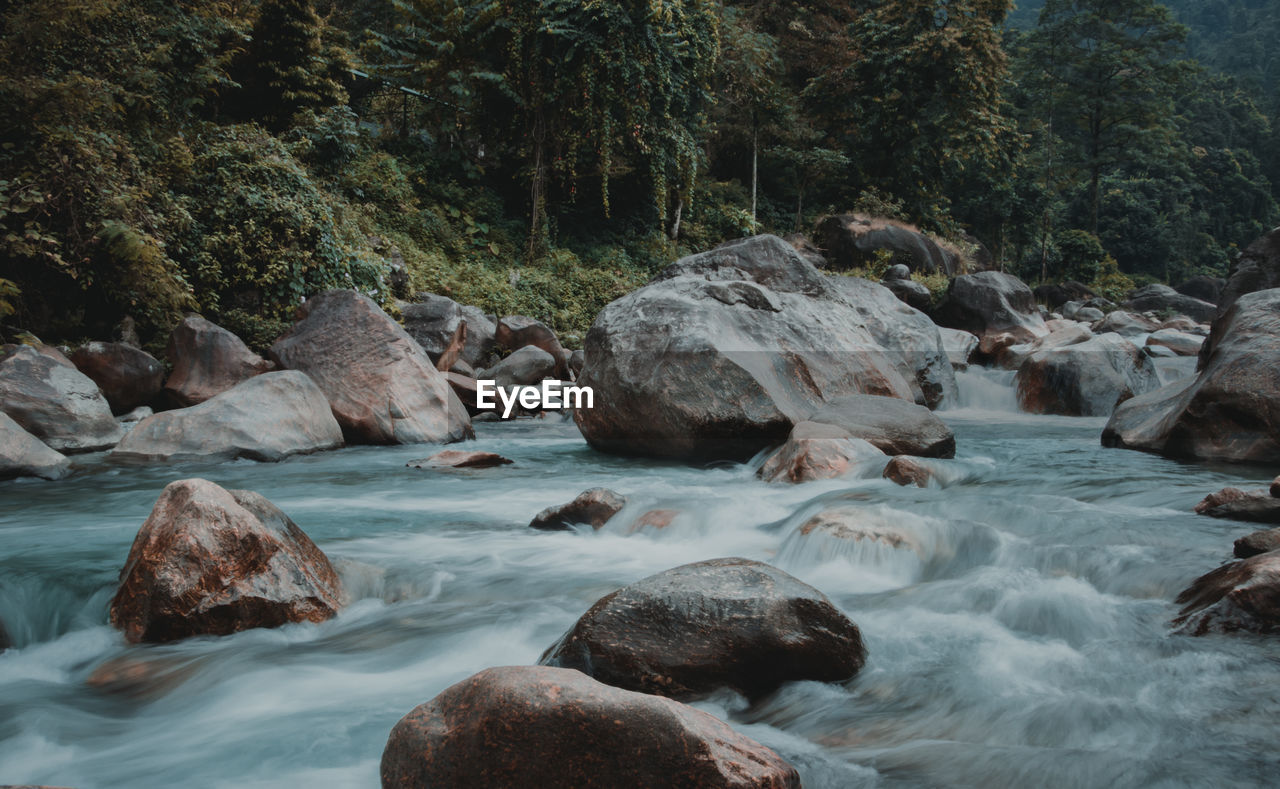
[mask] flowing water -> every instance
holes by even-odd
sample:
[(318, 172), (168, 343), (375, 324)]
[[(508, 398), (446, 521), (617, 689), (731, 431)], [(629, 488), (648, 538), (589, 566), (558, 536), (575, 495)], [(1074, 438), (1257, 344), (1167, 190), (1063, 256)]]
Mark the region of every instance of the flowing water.
[[(682, 563), (730, 555), (772, 562), (823, 591), (861, 627), (871, 655), (861, 675), (844, 684), (794, 683), (752, 706), (729, 694), (699, 703), (797, 765), (806, 787), (1274, 786), (1280, 771), (1280, 652), (1275, 641), (1251, 636), (1192, 638), (1168, 634), (1173, 598), (1190, 580), (1229, 558), (1232, 540), (1250, 528), (1189, 513), (1200, 497), (1227, 484), (1261, 484), (1262, 470), (1184, 464), (1098, 445), (1103, 421), (1018, 414), (1007, 374), (961, 373), (961, 401), (943, 415), (958, 433), (958, 459), (933, 463), (942, 486), (904, 489), (875, 477), (781, 486), (756, 481), (751, 464), (701, 468), (604, 456), (589, 450), (572, 424), (553, 420), (479, 425), (475, 449), (499, 451), (516, 464), (491, 470), (427, 472), (404, 467), (431, 448), (354, 448), (284, 461), (123, 469), (94, 458), (70, 481), (0, 483), (0, 614), (18, 648), (0, 655), (0, 781), (82, 787), (376, 787), (379, 757), (391, 726), (411, 708), (485, 666), (532, 663), (592, 602), (619, 586)], [(154, 646), (128, 646), (106, 623), (106, 606), (134, 535), (166, 482), (191, 475), (261, 492), (291, 515), (337, 563), (355, 603), (330, 621)], [(537, 510), (605, 485), (635, 500), (600, 533), (540, 533), (525, 526)], [(901, 548), (793, 533), (813, 513), (832, 506), (852, 509), (869, 524), (891, 524), (913, 538)], [(653, 506), (681, 511), (668, 529), (628, 527)]]

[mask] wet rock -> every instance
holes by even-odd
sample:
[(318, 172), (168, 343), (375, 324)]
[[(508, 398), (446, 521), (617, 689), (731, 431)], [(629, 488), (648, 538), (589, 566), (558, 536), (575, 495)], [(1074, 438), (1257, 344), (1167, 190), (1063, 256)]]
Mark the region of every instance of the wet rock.
[(288, 370), (258, 375), (196, 406), (159, 413), (141, 420), (110, 454), (117, 460), (139, 462), (246, 459), (274, 462), (289, 456), (333, 449), (343, 446), (342, 432), (323, 393), (309, 377), (300, 372)]
[(1212, 304), (1218, 304), (1223, 290), (1226, 286), (1227, 280), (1221, 277), (1213, 277), (1205, 275), (1197, 275), (1176, 286), (1175, 290), (1180, 294)]
[(854, 507), (837, 507), (821, 511), (807, 520), (796, 530), (795, 535), (801, 538), (818, 538), (849, 543), (863, 542), (878, 543), (888, 548), (909, 550), (923, 558), (926, 551), (917, 536), (906, 529), (892, 524), (872, 513)]
[(1277, 477), (1271, 484), (1269, 490), (1271, 496), (1276, 497), (1280, 497), (1280, 477)]
[(1073, 321), (1048, 321), (1045, 326), (1050, 329), (1050, 333), (1030, 343), (1009, 346), (994, 354), (989, 354), (1000, 367), (1016, 370), (1028, 359), (1037, 353), (1080, 344), (1093, 339), (1095, 335), (1086, 324)]
[(253, 377), (274, 369), (274, 365), (250, 350), (239, 337), (227, 330), (201, 317), (188, 315), (172, 332), (167, 349), (167, 356), (174, 368), (164, 386), (164, 391), (169, 400), (179, 407), (187, 407), (200, 404)]
[(274, 627), (293, 622), (321, 622), (333, 616), (343, 603), (340, 583), (328, 559), (293, 521), (266, 499), (253, 491), (229, 491), (201, 478), (171, 482), (161, 494), (151, 514), (138, 533), (121, 574), (121, 583), (110, 607), (110, 621), (131, 642), (165, 642), (198, 635), (224, 635), (251, 628)]
[(541, 664), (576, 669), (617, 687), (677, 698), (695, 696), (728, 687), (754, 699), (773, 690), (784, 682), (800, 680), (839, 682), (853, 677), (862, 667), (867, 656), (858, 628), (821, 593), (770, 565), (739, 558), (725, 558), (685, 565), (638, 581), (599, 600), (540, 660)]
[(890, 252), (894, 263), (905, 265), (913, 272), (928, 273), (942, 272), (950, 276), (958, 271), (960, 262), (956, 254), (941, 247), (929, 237), (915, 229), (889, 219), (869, 217), (858, 213), (822, 217), (818, 222), (814, 234), (815, 241), (821, 249), (829, 267), (835, 270), (848, 270), (863, 267), (876, 260), (876, 253), (882, 250)]
[(1274, 551), (1280, 550), (1280, 528), (1269, 529), (1257, 531), (1238, 539), (1234, 543), (1234, 555), (1238, 558), (1244, 559)]
[(1280, 288), (1244, 295), (1216, 323), (1202, 353), (1200, 370), (1196, 378), (1187, 378), (1129, 400), (1118, 409), (1103, 432), (1103, 445), (1160, 453), (1171, 457), (1280, 464)]
[(70, 473), (70, 461), (62, 454), (52, 449), (25, 430), (0, 410), (0, 480), (22, 477), (36, 477), (51, 480), (60, 479)]
[(1017, 278), (1005, 273), (990, 271), (956, 277), (951, 283), (946, 296), (934, 313), (935, 322), (948, 327), (968, 331), (981, 339), (998, 334), (1012, 334), (1016, 343), (1030, 342), (1048, 333), (1031, 290)]
[(864, 464), (884, 461), (885, 453), (864, 439), (855, 438), (844, 428), (810, 422), (802, 422), (796, 426), (783, 446), (770, 455), (758, 472), (759, 477), (768, 482), (780, 482), (799, 483), (836, 478), (849, 474)]
[(955, 436), (944, 422), (926, 408), (897, 399), (867, 395), (852, 395), (836, 399), (812, 413), (807, 421), (844, 428), (850, 437), (864, 439), (888, 455), (908, 455), (944, 458), (955, 457)]
[[(1119, 310), (1110, 313), (1093, 324), (1092, 329), (1096, 334), (1116, 333), (1128, 339), (1133, 339), (1157, 331), (1160, 324), (1143, 316)], [(1081, 321), (1085, 318), (1077, 316)]]
[(1123, 306), (1131, 312), (1170, 312), (1174, 314), (1184, 315), (1198, 322), (1211, 322), (1217, 313), (1216, 305), (1183, 295), (1166, 285), (1152, 284), (1129, 293), (1129, 299)]
[(148, 659), (126, 654), (108, 660), (96, 667), (85, 681), (86, 685), (99, 693), (145, 701), (159, 698), (199, 673), (199, 661), (188, 660), (172, 657)]
[(1110, 416), (1119, 403), (1159, 387), (1158, 373), (1152, 360), (1132, 343), (1117, 334), (1105, 334), (1084, 342), (1032, 353), (1019, 368), (1016, 378), (1020, 407), (1029, 412), (1081, 416)]
[(979, 342), (977, 337), (968, 332), (942, 327), (938, 327), (943, 347), (953, 368), (957, 370), (963, 370), (968, 368), (970, 359), (978, 348)]
[(474, 367), (483, 363), (496, 346), (496, 326), (479, 308), (461, 305), (445, 296), (427, 293), (417, 295), (417, 303), (406, 305), (401, 308), (401, 314), (406, 332), (416, 341), (434, 363), (438, 362), (458, 332), (460, 325), (465, 324), (465, 338), (459, 353), (459, 358)]
[(498, 454), (490, 452), (453, 450), (444, 450), (426, 459), (411, 461), (406, 464), (410, 468), (422, 469), (445, 468), (489, 468), (513, 463), (513, 461)]
[(453, 392), (444, 373), (438, 372), (419, 345), (369, 298), (350, 290), (332, 290), (309, 299), (299, 311), (301, 320), (271, 346), (270, 355), (281, 368), (304, 371), (323, 391), (348, 443), (397, 444), (456, 441), (473, 437), (468, 412)]
[(537, 514), (530, 523), (528, 527), (543, 530), (568, 530), (574, 525), (588, 525), (597, 531), (611, 518), (624, 508), (627, 502), (626, 497), (606, 488), (594, 488), (583, 492), (572, 501), (566, 504), (546, 508)]
[(669, 527), (681, 513), (680, 510), (664, 508), (645, 511), (628, 527), (627, 533), (632, 534), (646, 529), (660, 531)]
[(107, 401), (113, 413), (119, 415), (151, 402), (160, 391), (164, 378), (164, 367), (153, 357), (140, 349), (122, 343), (90, 342), (74, 351), (69, 358), (76, 368), (94, 381)]
[(401, 719), (391, 732), (381, 759), (381, 784), (384, 789), (418, 789), (422, 787), (507, 787), (511, 789), (544, 789), (548, 787), (606, 787), (628, 789), (647, 787), (706, 787), (710, 789), (800, 789), (798, 773), (770, 749), (737, 733), (713, 716), (670, 699), (623, 690), (603, 684), (579, 672), (543, 666), (489, 668), (449, 688)]
[(1163, 347), (1169, 349), (1179, 356), (1194, 356), (1198, 355), (1206, 338), (1170, 329), (1160, 329), (1149, 336), (1146, 343), (1147, 347)]
[[(646, 286), (606, 306), (586, 337), (586, 364), (579, 382), (595, 390), (595, 408), (575, 413), (580, 428), (592, 447), (616, 453), (703, 459), (745, 458), (785, 439), (791, 428), (828, 399), (860, 392), (912, 400), (924, 399), (918, 376), (954, 376), (941, 351), (924, 373), (899, 369), (909, 356), (884, 349), (867, 326), (867, 312), (877, 309), (879, 299), (856, 308), (854, 296), (800, 258), (793, 248), (775, 236), (756, 236), (676, 261)], [(914, 311), (872, 282), (858, 290), (878, 289), (893, 310), (878, 317), (886, 327), (900, 324), (900, 310)]]
[(1184, 606), (1173, 623), (1177, 631), (1188, 635), (1199, 636), (1211, 633), (1230, 633), (1240, 631), (1268, 634), (1280, 633), (1280, 552), (1272, 551), (1222, 566), (1198, 578), (1178, 596), (1176, 602)]
[(115, 445), (123, 435), (123, 429), (116, 423), (108, 404), (95, 383), (69, 363), (26, 346), (10, 346), (6, 356), (0, 359), (0, 409), (25, 430), (55, 450), (64, 453), (86, 452), (105, 449)]
[(1195, 507), (1195, 512), (1213, 517), (1253, 522), (1280, 524), (1280, 499), (1269, 495), (1269, 491), (1263, 490), (1246, 492), (1235, 488), (1227, 488), (1208, 496)]
[(556, 363), (555, 378), (568, 379), (568, 370), (561, 360), (565, 353), (555, 333), (548, 327), (535, 319), (525, 316), (505, 316), (498, 321), (495, 337), (499, 347), (518, 352), (529, 345), (547, 352)]
[[(1232, 266), (1228, 279), (1217, 302), (1218, 315), (1224, 315), (1239, 298), (1246, 294), (1280, 287), (1280, 226), (1250, 244)], [(1207, 322), (1212, 319), (1198, 318), (1199, 322)]]
[(504, 359), (492, 369), (485, 372), (482, 377), (493, 379), (501, 387), (507, 387), (536, 384), (546, 378), (555, 377), (558, 362), (553, 356), (537, 346), (529, 345), (521, 348)]
[(927, 488), (930, 480), (934, 478), (931, 470), (925, 465), (914, 459), (904, 456), (899, 456), (891, 459), (883, 471), (882, 477), (902, 486), (913, 486), (921, 488)]
[(1094, 323), (1105, 320), (1105, 315), (1101, 310), (1091, 307), (1080, 307), (1072, 317), (1076, 320), (1088, 323)]

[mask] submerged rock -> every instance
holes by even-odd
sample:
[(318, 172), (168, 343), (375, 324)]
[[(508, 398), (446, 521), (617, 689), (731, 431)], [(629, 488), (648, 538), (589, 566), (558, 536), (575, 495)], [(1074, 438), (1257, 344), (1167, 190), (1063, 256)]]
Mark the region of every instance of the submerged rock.
[(1273, 497), (1265, 490), (1247, 492), (1234, 488), (1226, 488), (1218, 492), (1209, 495), (1195, 507), (1195, 512), (1213, 517), (1261, 523), (1271, 523), (1280, 524), (1280, 498)]
[(302, 371), (312, 378), (324, 393), (349, 443), (398, 444), (459, 441), (473, 436), (469, 415), (442, 372), (437, 371), (421, 347), (370, 298), (350, 290), (331, 290), (309, 299), (300, 310), (301, 320), (271, 346), (270, 355), (282, 368)]
[(278, 371), (256, 376), (196, 406), (158, 413), (141, 420), (110, 454), (118, 460), (147, 462), (209, 459), (228, 460), (236, 458), (273, 462), (295, 454), (304, 454), (337, 448), (343, 445), (342, 433), (323, 393), (309, 377), (298, 371)]
[(765, 481), (799, 483), (836, 478), (849, 474), (861, 465), (871, 462), (884, 462), (885, 453), (865, 439), (855, 438), (844, 428), (812, 422), (802, 422), (795, 427), (785, 444), (769, 456), (758, 472), (758, 476)]
[(728, 687), (754, 699), (788, 681), (807, 680), (838, 682), (852, 678), (862, 667), (867, 656), (858, 628), (820, 592), (768, 564), (737, 558), (725, 558), (684, 565), (638, 581), (599, 600), (540, 660), (541, 664), (576, 669), (611, 685), (681, 699)]
[(1186, 378), (1127, 401), (1117, 409), (1102, 434), (1103, 445), (1149, 451), (1172, 457), (1280, 464), (1280, 288), (1244, 295), (1216, 323), (1202, 353), (1200, 371), (1195, 378)]
[(124, 433), (96, 384), (62, 357), (43, 353), (26, 346), (10, 347), (0, 361), (0, 409), (26, 431), (56, 451), (64, 453), (86, 452), (110, 448), (118, 442)]
[(488, 468), (514, 463), (509, 459), (493, 452), (453, 450), (444, 450), (426, 459), (411, 461), (406, 464), (408, 467), (420, 469), (431, 468)]
[(576, 671), (539, 666), (489, 668), (451, 687), (402, 718), (392, 730), (381, 759), (381, 784), (384, 789), (419, 789), (423, 787), (504, 787), (510, 789), (545, 789), (549, 787), (609, 787), (613, 789), (639, 789), (643, 787), (705, 787), (709, 789), (800, 789), (798, 773), (772, 750), (737, 733), (715, 717), (672, 700), (610, 687)]
[(624, 508), (627, 502), (626, 497), (606, 488), (594, 488), (583, 492), (572, 501), (566, 504), (546, 508), (537, 514), (530, 523), (529, 527), (542, 530), (568, 530), (574, 524), (588, 525), (597, 531), (611, 518)]
[(70, 472), (70, 461), (62, 454), (52, 449), (25, 430), (0, 410), (0, 480), (31, 476), (51, 480), (60, 479)]
[(164, 378), (164, 368), (154, 357), (135, 347), (121, 343), (90, 342), (74, 351), (69, 357), (71, 362), (98, 386), (114, 414), (119, 415), (149, 403), (159, 394)]
[(887, 479), (901, 486), (913, 486), (921, 488), (927, 488), (930, 480), (934, 478), (933, 473), (927, 466), (914, 459), (904, 456), (899, 456), (891, 459), (882, 473), (883, 478)]
[(292, 622), (320, 622), (332, 617), (343, 603), (340, 581), (328, 559), (293, 521), (265, 498), (253, 491), (229, 491), (201, 478), (169, 483), (138, 533), (121, 574), (121, 583), (110, 607), (110, 621), (131, 642), (166, 642), (197, 635), (224, 635), (251, 628), (275, 627)]
[(171, 333), (166, 355), (174, 368), (163, 388), (169, 400), (180, 407), (190, 407), (204, 402), (253, 377), (274, 369), (274, 365), (249, 349), (241, 339), (233, 333), (199, 316), (188, 316)]
[(1184, 606), (1173, 623), (1177, 631), (1194, 636), (1242, 631), (1269, 634), (1280, 632), (1280, 552), (1272, 551), (1222, 566), (1198, 578), (1178, 596), (1176, 602)]

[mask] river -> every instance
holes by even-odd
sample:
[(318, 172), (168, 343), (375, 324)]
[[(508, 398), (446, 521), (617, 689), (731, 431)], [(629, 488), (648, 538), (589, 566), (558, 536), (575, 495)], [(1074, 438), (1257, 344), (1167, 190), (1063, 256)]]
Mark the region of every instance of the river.
[[(1271, 480), (1261, 469), (1185, 464), (1098, 444), (1104, 420), (1018, 414), (1007, 375), (978, 371), (961, 374), (961, 401), (942, 415), (957, 432), (958, 457), (938, 465), (944, 488), (900, 488), (877, 477), (783, 486), (759, 482), (749, 464), (705, 468), (611, 457), (590, 451), (572, 424), (552, 419), (478, 425), (475, 449), (497, 451), (516, 463), (496, 469), (432, 473), (404, 467), (432, 447), (352, 448), (269, 464), (245, 463), (122, 468), (90, 456), (70, 480), (0, 482), (0, 615), (18, 647), (0, 655), (0, 781), (79, 787), (375, 787), (386, 734), (401, 716), (451, 684), (487, 666), (531, 663), (596, 600), (619, 586), (682, 563), (736, 555), (773, 563), (827, 593), (861, 628), (870, 653), (866, 668), (847, 684), (793, 683), (753, 707), (728, 694), (698, 703), (795, 763), (806, 787), (934, 787), (1273, 786), (1280, 771), (1280, 653), (1273, 639), (1248, 636), (1192, 638), (1169, 634), (1174, 597), (1190, 580), (1223, 562), (1248, 525), (1195, 516), (1190, 510), (1208, 491)], [(291, 515), (339, 567), (354, 602), (332, 621), (154, 646), (129, 646), (106, 623), (106, 608), (133, 537), (167, 481), (195, 476), (262, 493)], [(836, 504), (910, 531), (917, 550), (801, 539), (792, 534), (812, 513)], [(632, 496), (635, 503), (598, 533), (543, 533), (526, 528), (532, 515), (598, 485)], [(666, 529), (626, 533), (630, 520), (655, 505), (683, 513)]]

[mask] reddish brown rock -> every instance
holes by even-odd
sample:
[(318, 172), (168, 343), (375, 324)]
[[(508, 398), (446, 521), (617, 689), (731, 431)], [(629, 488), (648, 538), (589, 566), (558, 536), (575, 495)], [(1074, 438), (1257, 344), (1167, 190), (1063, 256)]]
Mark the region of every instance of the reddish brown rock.
[(1280, 527), (1255, 532), (1234, 541), (1234, 555), (1238, 558), (1248, 558), (1280, 549)]
[(452, 371), (448, 371), (445, 375), (454, 393), (470, 414), (478, 413), (477, 400), (477, 382), (475, 377)]
[(176, 327), (171, 335), (166, 353), (173, 370), (164, 386), (165, 395), (179, 407), (189, 407), (210, 399), (253, 377), (274, 369), (274, 365), (251, 351), (235, 334), (199, 316), (188, 316)]
[(802, 422), (794, 428), (786, 443), (767, 458), (757, 473), (759, 477), (768, 482), (781, 482), (800, 483), (841, 477), (854, 471), (859, 465), (870, 462), (884, 461), (885, 453), (864, 439), (854, 438), (844, 428), (811, 422)]
[(164, 368), (155, 358), (140, 349), (123, 343), (91, 342), (74, 351), (69, 358), (75, 366), (96, 383), (115, 415), (124, 414), (149, 403), (159, 394), (164, 378)]
[(546, 789), (550, 787), (599, 787), (603, 789), (640, 789), (644, 787), (696, 787), (710, 789), (800, 789), (798, 773), (770, 749), (737, 733), (713, 716), (671, 700), (609, 687), (573, 670), (525, 666), (489, 668), (449, 688), (401, 719), (391, 732), (381, 760), (381, 781), (383, 789), (419, 789), (423, 787), (503, 787), (507, 789)]
[(1242, 500), (1248, 497), (1249, 493), (1237, 488), (1229, 487), (1208, 495), (1193, 508), (1197, 514), (1204, 514), (1213, 509), (1227, 503)]
[(1280, 524), (1280, 498), (1272, 497), (1266, 490), (1244, 491), (1234, 488), (1227, 488), (1208, 496), (1195, 507), (1195, 512), (1213, 517), (1261, 523), (1273, 523)]
[(527, 346), (534, 346), (548, 353), (556, 362), (556, 376), (563, 379), (568, 379), (568, 369), (562, 359), (566, 354), (554, 332), (544, 324), (528, 316), (505, 316), (498, 321), (495, 334), (495, 340), (497, 345), (510, 351), (516, 351)]
[(1269, 634), (1280, 633), (1280, 552), (1272, 551), (1220, 567), (1198, 578), (1178, 596), (1176, 602), (1184, 606), (1172, 624), (1180, 632), (1193, 636), (1241, 631)]
[(859, 629), (820, 592), (768, 564), (737, 558), (725, 558), (685, 565), (641, 580), (602, 598), (540, 659), (541, 664), (576, 669), (617, 687), (678, 698), (695, 696), (727, 687), (753, 698), (772, 691), (785, 682), (803, 680), (838, 682), (852, 678), (863, 666), (866, 656)]
[(626, 505), (627, 501), (626, 497), (605, 488), (594, 488), (583, 492), (572, 501), (566, 504), (546, 508), (537, 514), (528, 526), (542, 530), (567, 530), (574, 524), (588, 525), (597, 530)]
[(920, 488), (926, 488), (933, 475), (930, 469), (916, 460), (903, 456), (899, 456), (891, 459), (883, 471), (883, 478), (890, 480), (901, 486), (909, 486), (913, 485)]
[(444, 450), (428, 458), (407, 463), (408, 467), (420, 469), (431, 468), (489, 468), (513, 463), (513, 461), (498, 454), (490, 452), (455, 450)]
[(646, 511), (637, 518), (628, 529), (629, 534), (638, 532), (647, 529), (658, 531), (668, 528), (680, 514), (680, 510), (663, 508)]
[(462, 362), (461, 355), (465, 347), (467, 332), (467, 325), (465, 321), (460, 321), (454, 333), (445, 349), (436, 361), (436, 369), (442, 372), (447, 372), (460, 362)]
[(312, 378), (324, 393), (349, 443), (396, 444), (457, 441), (474, 436), (467, 411), (451, 388), (444, 373), (439, 372), (416, 341), (368, 297), (350, 290), (333, 290), (311, 298), (300, 309), (300, 322), (271, 346), (270, 355), (282, 368), (302, 371)]
[(342, 605), (341, 583), (328, 559), (296, 524), (264, 497), (252, 491), (229, 491), (200, 478), (172, 482), (164, 490), (136, 538), (121, 574), (121, 583), (110, 607), (110, 622), (131, 642), (166, 642), (197, 635), (223, 635), (258, 627), (274, 627), (293, 622), (321, 622), (333, 616)]
[(161, 697), (199, 672), (199, 661), (174, 657), (145, 658), (129, 654), (107, 660), (94, 669), (86, 680), (86, 685), (100, 693), (131, 697), (142, 701)]

